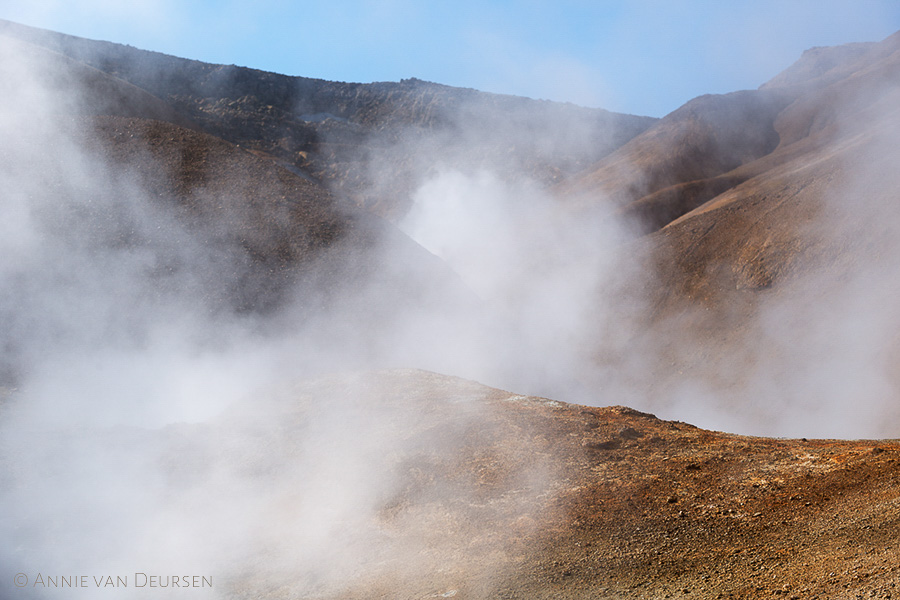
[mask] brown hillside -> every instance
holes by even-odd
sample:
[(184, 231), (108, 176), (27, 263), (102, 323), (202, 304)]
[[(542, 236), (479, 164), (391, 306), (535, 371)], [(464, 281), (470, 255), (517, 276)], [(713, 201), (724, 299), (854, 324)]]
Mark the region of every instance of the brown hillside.
[[(168, 103), (140, 88), (68, 57), (29, 43), (1, 36), (0, 51), (2, 55), (2, 68), (6, 71), (0, 85), (15, 85), (22, 80), (22, 70), (30, 71), (31, 76), (45, 84), (47, 92), (54, 95), (54, 100), (61, 104), (56, 109), (64, 113), (137, 117), (160, 120), (187, 127), (198, 128), (195, 124)], [(8, 88), (4, 93), (4, 109), (27, 113), (34, 110), (34, 106), (24, 102), (26, 98)], [(13, 98), (22, 98), (22, 102), (15, 106), (9, 103)]]
[(550, 184), (587, 167), (650, 126), (656, 119), (446, 86), (414, 79), (366, 84), (334, 82), (282, 75), (231, 65), (212, 65), (119, 45), (68, 36), (0, 20), (0, 35), (28, 41), (126, 81), (162, 99), (214, 135), (241, 146), (265, 152), (319, 180), (358, 205), (393, 220), (400, 220), (409, 207), (409, 195), (435, 167), (422, 156), (441, 156), (444, 165), (470, 170), (489, 168), (514, 180), (524, 171), (537, 180)]
[(790, 100), (781, 94), (768, 92), (746, 91), (720, 96), (704, 96), (694, 100), (667, 116), (580, 176), (571, 187), (564, 188), (563, 193), (577, 197), (588, 203), (594, 197), (622, 205), (673, 185), (714, 177), (769, 153), (777, 146), (778, 137), (774, 129), (774, 118)]
[(895, 170), (889, 167), (896, 152), (892, 141), (900, 132), (900, 113), (895, 109), (900, 92), (894, 82), (900, 69), (900, 53), (892, 53), (817, 92), (800, 98), (779, 114), (775, 124), (782, 143), (772, 154), (727, 174), (741, 183), (669, 224), (657, 237), (682, 267), (682, 275), (675, 275), (688, 295), (711, 299), (716, 290), (757, 289), (771, 286), (780, 276), (796, 268), (823, 269), (848, 268), (851, 261), (868, 261), (877, 255), (847, 253), (866, 229), (871, 243), (885, 242), (879, 233), (892, 217), (883, 211), (893, 204), (898, 184)]
[[(731, 188), (797, 154), (811, 152), (812, 146), (822, 147), (829, 139), (815, 134), (841, 123), (843, 128), (862, 115), (879, 118), (873, 103), (880, 99), (887, 83), (896, 78), (893, 53), (900, 41), (894, 36), (880, 43), (852, 45), (831, 49), (813, 49), (794, 65), (756, 91), (698, 98), (672, 113), (582, 174), (571, 185), (561, 188), (562, 195), (576, 198), (581, 207), (611, 202), (644, 232), (655, 231)], [(817, 141), (767, 157), (777, 148), (781, 150), (813, 136)]]
[(425, 285), (462, 300), (471, 295), (445, 265), (394, 228), (373, 215), (339, 204), (325, 188), (281, 165), (271, 157), (246, 151), (218, 138), (161, 121), (112, 117), (100, 117), (83, 121), (80, 128), (89, 145), (123, 177), (160, 202), (172, 204), (197, 235), (229, 252), (238, 252), (244, 267), (217, 293), (225, 295), (219, 300), (241, 310), (263, 311), (282, 305), (286, 300), (297, 301), (298, 285), (309, 298), (304, 301), (318, 303), (345, 292), (348, 285), (384, 287), (391, 292), (393, 304), (415, 306)]
[[(895, 476), (900, 447), (894, 442), (759, 439), (713, 432), (621, 407), (592, 408), (521, 396), (428, 372), (394, 371), (326, 378), (302, 383), (247, 406), (238, 407), (226, 418), (207, 426), (171, 428), (164, 433), (174, 479), (195, 479), (222, 469), (264, 495), (284, 535), (243, 541), (263, 550), (226, 578), (227, 597), (419, 598), (821, 598), (845, 595), (887, 598), (897, 593), (897, 549), (892, 542), (900, 512), (900, 487)], [(303, 539), (292, 540), (290, 531), (302, 532), (304, 492), (270, 486), (273, 468), (275, 481), (290, 480), (292, 469), (314, 456), (343, 460), (348, 473), (367, 473), (383, 484), (379, 496), (328, 518), (353, 521), (352, 531), (336, 527), (332, 537), (317, 540), (314, 554), (302, 553)], [(326, 406), (340, 414), (339, 428), (325, 447), (307, 448), (295, 442), (301, 431), (317, 432), (316, 424), (329, 423)], [(207, 447), (217, 439), (231, 440), (222, 454), (210, 454)], [(372, 477), (336, 485), (372, 485)], [(274, 418), (279, 424), (276, 436), (266, 424)]]
[(869, 53), (876, 43), (854, 43), (831, 47), (817, 47), (806, 50), (795, 63), (761, 86), (760, 89), (806, 84), (826, 75), (832, 75)]

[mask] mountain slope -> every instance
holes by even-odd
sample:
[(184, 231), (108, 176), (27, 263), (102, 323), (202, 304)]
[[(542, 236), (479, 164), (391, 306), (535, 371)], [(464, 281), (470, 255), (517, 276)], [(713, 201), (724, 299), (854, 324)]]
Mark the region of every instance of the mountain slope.
[[(673, 186), (706, 181), (771, 152), (779, 144), (773, 121), (791, 99), (777, 92), (744, 91), (721, 96), (703, 96), (693, 100), (667, 116), (577, 177), (574, 182), (563, 186), (560, 195), (581, 198), (582, 203), (593, 204), (597, 198), (632, 211), (635, 217), (642, 218), (641, 226), (653, 230), (668, 222), (666, 212), (672, 203), (648, 198), (654, 193), (659, 194)], [(709, 197), (707, 192), (698, 199), (691, 198), (687, 205), (691, 209)], [(640, 209), (630, 206), (642, 202)]]
[(404, 311), (430, 311), (449, 302), (469, 309), (479, 301), (444, 263), (384, 220), (338, 199), (331, 191), (296, 168), (262, 152), (246, 149), (214, 135), (168, 102), (132, 84), (73, 59), (17, 39), (2, 38), (0, 117), (4, 224), (1, 318), (6, 334), (0, 348), (0, 385), (15, 388), (31, 376), (48, 355), (87, 354), (106, 343), (140, 347), (175, 319), (203, 323), (202, 328), (226, 330), (245, 319), (264, 329), (284, 318), (281, 329), (320, 328), (328, 313), (361, 339), (376, 329), (371, 322), (387, 329)]
[(162, 99), (216, 136), (272, 155), (318, 179), (380, 215), (400, 219), (409, 206), (408, 194), (417, 186), (429, 166), (416, 159), (424, 153), (443, 156), (446, 163), (469, 169), (490, 168), (514, 178), (524, 170), (540, 181), (551, 182), (587, 166), (648, 127), (655, 119), (450, 87), (411, 79), (395, 83), (354, 84), (285, 76), (241, 67), (206, 64), (105, 42), (98, 42), (35, 29), (4, 21), (0, 23), (0, 33), (40, 45), (133, 84)]
[[(679, 217), (674, 209), (660, 229), (634, 243), (633, 254), (649, 256), (641, 272), (654, 274), (632, 283), (647, 304), (641, 317), (632, 319), (627, 343), (609, 349), (598, 343), (598, 362), (617, 374), (625, 372), (626, 388), (636, 392), (631, 405), (663, 413), (674, 404), (692, 413), (695, 422), (712, 422), (729, 430), (764, 431), (772, 435), (801, 435), (804, 427), (815, 426), (828, 435), (894, 437), (900, 422), (895, 405), (900, 383), (896, 374), (900, 347), (895, 331), (899, 316), (891, 299), (900, 283), (896, 199), (900, 183), (895, 166), (900, 129), (900, 56), (897, 36), (892, 36), (852, 61), (787, 91), (797, 98), (778, 113), (772, 124), (779, 142), (770, 153), (710, 179), (677, 184), (626, 205), (628, 211), (657, 200), (656, 214), (669, 202), (687, 211)], [(657, 156), (667, 156), (668, 146), (656, 148)]]
[[(873, 78), (889, 77), (891, 56), (896, 48), (896, 35), (878, 44), (859, 44), (809, 51), (793, 66), (757, 90), (697, 98), (669, 115), (560, 189), (561, 195), (574, 197), (581, 207), (610, 201), (643, 232), (655, 231), (776, 163), (785, 155), (751, 164), (773, 152), (813, 135), (840, 120), (850, 118), (855, 103), (862, 107), (883, 89)], [(863, 74), (876, 69), (882, 75)], [(798, 147), (791, 152), (807, 152)]]
[[(896, 73), (900, 72), (900, 46), (891, 38), (869, 50), (875, 59), (858, 64), (857, 69), (814, 93), (803, 94), (781, 112), (775, 123), (780, 142), (772, 154), (745, 165), (725, 175), (744, 182), (670, 223), (658, 236), (675, 244), (670, 250), (696, 273), (706, 273), (700, 279), (713, 286), (758, 288), (771, 286), (781, 272), (789, 272), (793, 263), (808, 263), (810, 268), (822, 261), (834, 262), (851, 232), (840, 230), (853, 222), (853, 236), (867, 229), (874, 240), (885, 241), (876, 234), (884, 226), (898, 183), (889, 165), (896, 155), (891, 142), (898, 134), (898, 113), (895, 107), (900, 94)], [(820, 227), (811, 227), (809, 223), (824, 211)], [(777, 257), (765, 248), (783, 248)], [(863, 262), (872, 256), (856, 255), (851, 258)], [(748, 218), (754, 221), (751, 229), (740, 223)], [(873, 176), (862, 189), (860, 179)], [(708, 230), (702, 236), (688, 233)], [(688, 283), (692, 293), (700, 291)]]

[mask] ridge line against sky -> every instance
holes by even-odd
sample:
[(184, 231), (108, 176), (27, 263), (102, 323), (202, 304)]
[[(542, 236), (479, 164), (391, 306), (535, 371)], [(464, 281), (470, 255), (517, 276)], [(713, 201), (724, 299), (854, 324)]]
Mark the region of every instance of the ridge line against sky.
[(698, 95), (756, 88), (798, 59), (810, 47), (879, 40), (900, 29), (900, 3), (893, 0), (738, 0), (726, 3), (705, 0), (673, 1), (602, 1), (568, 0), (423, 2), (411, 0), (304, 2), (273, 0), (215, 2), (167, 0), (85, 0), (76, 4), (59, 0), (0, 0), (0, 18), (87, 38), (109, 41), (211, 63), (232, 64), (290, 75), (349, 82), (393, 81), (413, 77), (453, 86), (567, 102), (635, 114), (662, 117)]

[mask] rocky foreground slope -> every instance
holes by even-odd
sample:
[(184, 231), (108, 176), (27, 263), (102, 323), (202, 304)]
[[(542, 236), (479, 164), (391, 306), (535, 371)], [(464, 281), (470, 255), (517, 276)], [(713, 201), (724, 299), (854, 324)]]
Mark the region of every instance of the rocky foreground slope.
[[(266, 391), (203, 424), (180, 424), (129, 433), (99, 428), (76, 431), (33, 430), (30, 439), (4, 451), (4, 473), (14, 472), (17, 492), (41, 488), (46, 477), (69, 486), (76, 475), (109, 469), (139, 469), (140, 478), (126, 484), (124, 476), (106, 484), (107, 493), (91, 500), (47, 501), (9, 514), (17, 523), (6, 560), (24, 570), (30, 560), (44, 560), (88, 532), (105, 544), (81, 546), (81, 565), (139, 565), (165, 574), (190, 570), (213, 577), (215, 598), (624, 598), (892, 598), (898, 593), (896, 531), (900, 517), (899, 445), (894, 441), (775, 440), (711, 432), (623, 407), (592, 408), (508, 393), (460, 379), (419, 371), (399, 370), (328, 376)], [(57, 504), (57, 513), (80, 521), (47, 519), (47, 506)], [(109, 554), (116, 544), (124, 544), (125, 561)]]
[[(591, 408), (512, 394), (421, 371), (382, 373), (302, 384), (280, 406), (286, 423), (302, 423), (306, 401), (318, 402), (340, 390), (362, 390), (348, 414), (374, 415), (376, 434), (391, 450), (374, 468), (391, 476), (392, 488), (373, 509), (369, 525), (385, 546), (372, 548), (371, 569), (362, 568), (359, 581), (341, 580), (332, 597), (587, 598), (741, 597), (831, 598), (860, 595), (885, 599), (897, 594), (898, 557), (895, 539), (900, 510), (900, 483), (896, 476), (900, 445), (886, 441), (773, 440), (712, 432), (622, 407)], [(368, 430), (347, 437), (370, 441)], [(362, 425), (348, 415), (349, 427)]]
[[(307, 405), (346, 391), (356, 399), (343, 404), (346, 442), (383, 443), (390, 451), (366, 463), (391, 482), (358, 531), (365, 549), (356, 581), (343, 569), (335, 588), (321, 597), (348, 598), (637, 598), (890, 597), (897, 594), (898, 559), (895, 539), (900, 510), (900, 482), (896, 476), (900, 445), (886, 441), (773, 440), (712, 432), (622, 407), (591, 408), (512, 394), (429, 373), (400, 371), (316, 381), (300, 385), (278, 403), (283, 440), (291, 439), (290, 430), (325, 408)], [(291, 575), (276, 583), (249, 575), (245, 597), (254, 597), (260, 587), (283, 585), (301, 596), (319, 597)], [(354, 547), (334, 549), (337, 564), (354, 562)], [(202, 441), (192, 441), (186, 448), (202, 448)], [(262, 597), (283, 597), (285, 589)], [(336, 446), (322, 454), (347, 450)]]

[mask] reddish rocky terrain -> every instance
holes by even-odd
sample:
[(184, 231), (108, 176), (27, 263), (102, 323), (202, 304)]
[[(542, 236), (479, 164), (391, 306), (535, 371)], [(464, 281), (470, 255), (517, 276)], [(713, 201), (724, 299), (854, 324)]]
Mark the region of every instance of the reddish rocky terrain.
[[(410, 598), (824, 598), (847, 597), (888, 598), (897, 595), (898, 557), (895, 542), (900, 484), (896, 476), (900, 445), (891, 441), (777, 440), (711, 432), (623, 407), (593, 408), (517, 395), (426, 372), (387, 371), (362, 375), (344, 375), (301, 383), (265, 402), (237, 409), (225, 423), (177, 431), (179, 460), (203, 470), (215, 468), (216, 458), (202, 458), (208, 436), (228, 430), (230, 439), (253, 440), (254, 452), (229, 468), (267, 473), (277, 464), (299, 464), (306, 458), (294, 435), (320, 420), (329, 402), (344, 424), (335, 441), (355, 439), (362, 449), (344, 458), (348, 472), (370, 471), (389, 483), (377, 501), (352, 509), (360, 512), (345, 547), (333, 548), (334, 540), (321, 540), (320, 556), (336, 560), (297, 559), (297, 570), (255, 575), (256, 563), (248, 563), (243, 576), (228, 583), (235, 597)], [(268, 515), (289, 530), (306, 517), (292, 510), (289, 496), (282, 500), (284, 515)], [(258, 452), (273, 430), (264, 426), (276, 413), (279, 424), (272, 451)], [(369, 456), (374, 442), (382, 452)]]
[[(137, 554), (190, 561), (214, 574), (219, 598), (891, 598), (897, 592), (898, 442), (751, 437), (711, 431), (618, 405), (693, 407), (689, 421), (713, 407), (736, 421), (759, 412), (769, 431), (862, 430), (897, 438), (897, 225), (900, 38), (811, 51), (759, 89), (698, 98), (660, 120), (457, 89), (423, 81), (347, 85), (203, 63), (1, 22), (4, 132), (0, 179), (9, 191), (7, 213), (23, 231), (39, 221), (37, 242), (9, 227), (0, 306), (0, 384), (2, 527), (3, 586), (14, 574), (79, 557)], [(506, 181), (526, 176), (550, 191), (559, 210), (578, 219), (623, 218), (632, 226), (622, 244), (642, 275), (626, 282), (613, 309), (612, 343), (599, 334), (579, 348), (602, 375), (616, 374), (616, 386), (586, 373), (581, 405), (508, 392), (446, 375), (405, 368), (326, 376), (294, 333), (307, 318), (329, 343), (327, 364), (393, 366), (451, 342), (455, 311), (470, 310), (477, 329), (498, 316), (448, 265), (397, 229), (422, 181), (447, 165), (466, 173), (489, 169)], [(125, 425), (77, 424), (147, 396), (163, 404), (211, 365), (219, 352), (233, 359), (192, 394), (229, 397), (210, 417)], [(143, 384), (117, 378), (122, 353), (161, 371)], [(248, 362), (281, 373), (229, 401)], [(380, 341), (360, 335), (406, 318), (410, 327)], [(47, 501), (47, 481), (72, 488), (64, 506)], [(528, 338), (494, 341), (497, 330), (485, 325), (478, 339), (493, 350)], [(142, 284), (137, 293), (110, 283), (122, 270)], [(100, 546), (71, 545), (88, 524)], [(806, 368), (821, 384), (787, 389)], [(47, 390), (63, 390), (49, 412), (38, 412)], [(424, 315), (447, 315), (446, 329), (427, 329)], [(179, 364), (174, 368), (154, 354), (161, 340)], [(420, 329), (427, 344), (396, 353)], [(709, 404), (670, 403), (676, 391)], [(195, 310), (205, 327), (196, 332), (184, 324)], [(111, 478), (137, 465), (148, 477)], [(878, 375), (855, 387), (856, 367)], [(16, 82), (43, 81), (30, 96)], [(130, 542), (116, 554), (119, 527)], [(814, 423), (821, 413), (847, 422)], [(134, 388), (160, 386), (157, 397)], [(121, 206), (138, 197), (134, 215)]]

